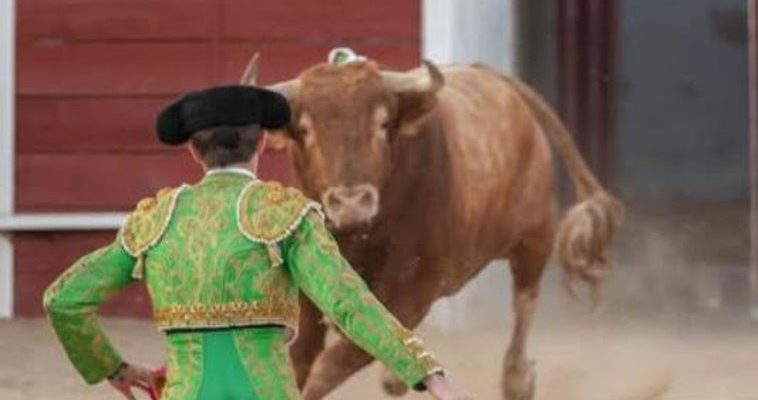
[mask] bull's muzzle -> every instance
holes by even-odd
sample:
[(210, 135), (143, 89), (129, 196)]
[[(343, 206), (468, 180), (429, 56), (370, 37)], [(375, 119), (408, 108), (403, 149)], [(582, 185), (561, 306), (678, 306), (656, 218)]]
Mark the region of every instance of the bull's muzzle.
[(360, 184), (348, 187), (344, 186), (331, 187), (322, 193), (322, 201), (324, 210), (328, 219), (338, 228), (345, 227), (370, 222), (372, 218), (376, 216), (379, 210), (379, 192), (372, 184)]

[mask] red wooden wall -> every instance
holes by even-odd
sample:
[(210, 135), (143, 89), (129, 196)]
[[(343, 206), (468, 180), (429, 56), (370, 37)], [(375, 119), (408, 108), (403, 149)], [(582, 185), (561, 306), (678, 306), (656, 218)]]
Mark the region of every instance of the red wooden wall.
[[(235, 82), (253, 51), (261, 52), (261, 84), (292, 77), (305, 67), (324, 60), (330, 48), (344, 44), (394, 67), (405, 68), (418, 64), (420, 49), (420, 6), (418, 1), (395, 0), (25, 0), (17, 2), (17, 85), (16, 212), (127, 211), (140, 198), (166, 186), (196, 179), (200, 174), (183, 150), (161, 147), (154, 138), (153, 117), (167, 101), (183, 92), (209, 85)], [(15, 235), (16, 312), (20, 315), (39, 314), (41, 291), (57, 274), (85, 251), (110, 241), (114, 232), (39, 232)], [(147, 312), (145, 295), (141, 288), (117, 299), (110, 307), (119, 313)], [(288, 171), (283, 155), (268, 155), (260, 167), (263, 177), (287, 179)]]

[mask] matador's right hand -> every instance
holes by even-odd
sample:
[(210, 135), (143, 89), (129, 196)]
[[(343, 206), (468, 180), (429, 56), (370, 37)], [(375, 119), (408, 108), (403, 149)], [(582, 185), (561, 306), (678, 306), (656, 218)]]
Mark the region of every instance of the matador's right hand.
[(423, 382), (430, 394), (437, 400), (474, 400), (474, 397), (454, 385), (444, 376), (440, 374), (433, 374), (426, 378)]

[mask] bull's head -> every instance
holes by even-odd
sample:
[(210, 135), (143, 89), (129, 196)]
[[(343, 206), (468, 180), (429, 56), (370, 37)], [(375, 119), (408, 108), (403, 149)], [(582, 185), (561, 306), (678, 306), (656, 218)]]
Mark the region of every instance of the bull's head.
[[(437, 93), (444, 84), (444, 79), (438, 68), (430, 62), (425, 61), (423, 66), (409, 72), (396, 72), (382, 71), (374, 61), (365, 61), (340, 65), (321, 64), (304, 71), (298, 78), (268, 86), (289, 99), (293, 112), (290, 126), (269, 138), (269, 146), (289, 148), (303, 189), (308, 195), (321, 201), (328, 219), (335, 228), (348, 228), (369, 223), (378, 215), (382, 190), (386, 187), (392, 168), (392, 157), (403, 138), (416, 135), (437, 104)], [(257, 68), (256, 61), (252, 61), (245, 75), (246, 83), (254, 83)]]

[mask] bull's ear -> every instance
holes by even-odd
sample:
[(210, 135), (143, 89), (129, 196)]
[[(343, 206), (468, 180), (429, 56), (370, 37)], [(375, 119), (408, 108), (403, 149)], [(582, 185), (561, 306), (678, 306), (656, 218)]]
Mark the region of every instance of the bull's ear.
[(396, 72), (382, 71), (382, 78), (384, 85), (398, 96), (397, 130), (401, 135), (415, 135), (426, 120), (431, 115), (437, 104), (437, 94), (444, 85), (444, 77), (438, 67), (430, 61), (424, 60), (424, 66), (407, 72)]
[(411, 93), (399, 94), (398, 99), (397, 131), (399, 135), (414, 136), (419, 132), (421, 127), (431, 115), (437, 104), (437, 98), (436, 91), (432, 93)]

